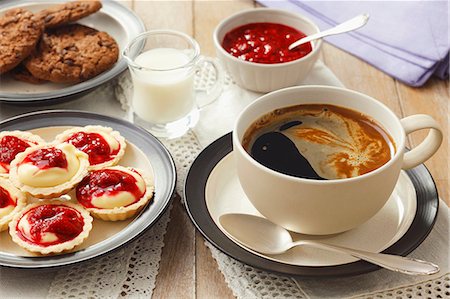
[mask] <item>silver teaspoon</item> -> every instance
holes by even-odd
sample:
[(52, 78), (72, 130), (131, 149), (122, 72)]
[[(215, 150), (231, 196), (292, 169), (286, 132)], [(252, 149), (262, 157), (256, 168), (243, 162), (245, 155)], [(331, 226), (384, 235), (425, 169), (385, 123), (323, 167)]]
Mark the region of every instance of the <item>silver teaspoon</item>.
[(264, 218), (252, 215), (244, 214), (225, 214), (219, 217), (219, 221), (223, 227), (236, 241), (249, 248), (261, 253), (274, 255), (283, 253), (295, 246), (310, 246), (335, 252), (342, 253), (361, 259), (389, 270), (411, 275), (429, 275), (439, 272), (439, 267), (432, 263), (420, 260), (394, 255), (379, 253), (368, 252), (319, 242), (310, 240), (302, 240), (294, 242), (289, 232), (282, 227), (275, 224)]
[(355, 17), (334, 27), (324, 31), (311, 35), (304, 37), (288, 46), (288, 50), (292, 50), (300, 45), (314, 40), (328, 36), (347, 32), (355, 30), (365, 25), (369, 19), (369, 14), (363, 14)]

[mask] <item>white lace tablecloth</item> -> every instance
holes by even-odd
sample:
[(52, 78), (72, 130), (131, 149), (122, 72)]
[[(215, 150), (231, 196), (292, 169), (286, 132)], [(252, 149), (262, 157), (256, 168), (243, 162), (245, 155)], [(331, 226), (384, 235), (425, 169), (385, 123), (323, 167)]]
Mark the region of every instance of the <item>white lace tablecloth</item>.
[[(225, 255), (208, 243), (209, 248), (234, 295), (239, 298), (327, 298), (336, 297), (381, 298), (450, 298), (450, 281), (448, 255), (449, 243), (449, 211), (445, 204), (441, 202), (438, 220), (429, 237), (409, 256), (431, 261), (441, 266), (441, 273), (428, 277), (413, 277), (382, 270), (366, 274), (346, 278), (319, 280), (297, 280), (290, 277), (272, 274), (243, 264)], [(76, 298), (86, 298), (151, 297), (158, 271), (164, 235), (169, 218), (168, 212), (160, 221), (138, 240), (119, 250), (100, 258), (82, 264), (49, 271), (34, 271), (0, 268), (0, 298), (65, 298), (70, 295)], [(244, 90), (235, 85), (227, 77), (223, 92), (219, 99), (202, 110), (200, 120), (196, 127), (181, 138), (172, 140), (163, 140), (174, 158), (177, 167), (178, 177), (177, 192), (182, 195), (182, 186), (189, 167), (201, 149), (232, 129), (233, 123), (238, 113), (248, 104), (261, 95)], [(131, 86), (128, 76), (124, 75), (116, 81), (105, 85), (79, 100), (49, 107), (53, 109), (76, 109), (96, 112), (127, 119), (127, 102), (130, 94)], [(329, 69), (319, 61), (303, 84), (315, 84), (343, 86)], [(44, 108), (22, 107), (0, 104), (0, 120), (34, 110), (41, 110)], [(197, 79), (197, 85), (201, 87), (209, 85), (211, 72), (205, 68)]]

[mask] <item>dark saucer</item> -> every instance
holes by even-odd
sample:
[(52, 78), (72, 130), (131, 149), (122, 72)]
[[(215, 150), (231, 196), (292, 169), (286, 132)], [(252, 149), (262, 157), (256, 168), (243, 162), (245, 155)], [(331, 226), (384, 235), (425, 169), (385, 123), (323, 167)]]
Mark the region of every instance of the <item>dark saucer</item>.
[[(330, 277), (354, 275), (377, 270), (379, 267), (363, 261), (359, 261), (350, 263), (332, 266), (301, 266), (277, 262), (254, 254), (237, 245), (224, 234), (215, 223), (208, 210), (205, 198), (206, 184), (212, 171), (220, 161), (232, 151), (231, 133), (220, 138), (203, 150), (193, 163), (187, 177), (185, 184), (185, 194), (186, 206), (191, 219), (197, 228), (209, 242), (226, 254), (246, 264), (268, 271), (304, 277)], [(417, 206), (414, 218), (410, 226), (400, 238), (383, 252), (393, 254), (405, 256), (419, 246), (431, 231), (436, 219), (438, 208), (439, 200), (435, 184), (430, 174), (423, 164), (406, 172), (414, 187), (416, 194)]]

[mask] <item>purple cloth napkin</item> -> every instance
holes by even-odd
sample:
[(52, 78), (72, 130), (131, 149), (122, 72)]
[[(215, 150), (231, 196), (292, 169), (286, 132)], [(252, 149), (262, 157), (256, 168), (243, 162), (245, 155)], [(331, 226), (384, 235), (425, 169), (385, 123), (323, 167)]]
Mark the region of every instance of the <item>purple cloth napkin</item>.
[(354, 32), (333, 36), (326, 38), (328, 42), (364, 60), (382, 71), (411, 86), (422, 86), (433, 74), (442, 79), (447, 79), (449, 75), (449, 30), (448, 1), (309, 1), (287, 0), (280, 1), (256, 0), (267, 7), (284, 9), (297, 12), (313, 20), (322, 31), (362, 13), (368, 13), (370, 17), (369, 22), (362, 28)]

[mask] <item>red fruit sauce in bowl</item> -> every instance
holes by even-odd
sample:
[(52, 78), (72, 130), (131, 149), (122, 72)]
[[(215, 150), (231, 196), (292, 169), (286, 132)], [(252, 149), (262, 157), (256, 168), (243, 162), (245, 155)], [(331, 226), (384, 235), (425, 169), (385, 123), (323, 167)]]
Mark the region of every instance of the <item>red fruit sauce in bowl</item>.
[(222, 43), (223, 48), (232, 55), (243, 60), (256, 63), (270, 64), (288, 62), (301, 58), (309, 54), (312, 50), (311, 43), (306, 43), (292, 50), (288, 49), (289, 45), (306, 36), (303, 32), (289, 26), (276, 23), (262, 22), (260, 23), (251, 23), (240, 26), (226, 33)]

